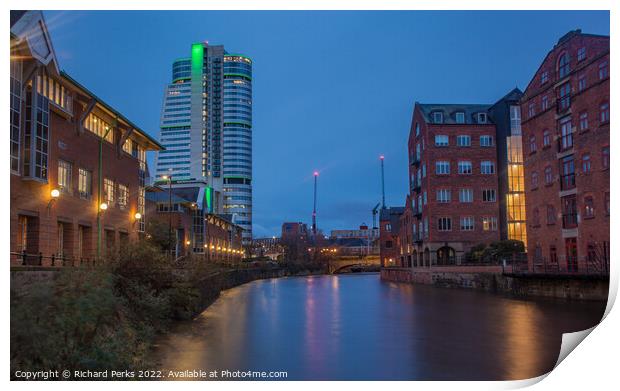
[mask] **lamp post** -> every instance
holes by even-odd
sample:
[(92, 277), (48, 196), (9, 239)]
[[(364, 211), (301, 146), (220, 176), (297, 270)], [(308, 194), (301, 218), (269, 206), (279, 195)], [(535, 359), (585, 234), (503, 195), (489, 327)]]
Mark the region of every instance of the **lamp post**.
[(168, 206), (169, 220), (168, 241), (168, 248), (171, 256), (172, 254), (171, 242), (172, 226), (172, 196), (171, 189), (172, 175), (170, 174), (168, 175), (164, 175), (163, 178), (168, 180), (168, 185), (169, 183), (168, 189), (169, 201)]
[[(108, 208), (106, 203), (102, 203), (102, 196), (103, 178), (102, 167), (103, 141), (107, 136), (111, 130), (111, 128), (107, 127), (104, 134), (100, 137), (99, 142), (99, 151), (98, 178), (97, 206), (97, 259), (99, 259), (101, 255), (101, 243), (102, 239), (101, 218), (101, 212)], [(105, 204), (105, 208), (103, 207)]]

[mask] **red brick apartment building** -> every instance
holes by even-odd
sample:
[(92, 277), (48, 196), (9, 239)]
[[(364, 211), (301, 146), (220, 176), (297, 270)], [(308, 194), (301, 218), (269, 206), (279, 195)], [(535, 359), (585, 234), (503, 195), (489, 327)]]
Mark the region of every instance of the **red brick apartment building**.
[(232, 215), (226, 214), (205, 213), (201, 201), (204, 197), (200, 187), (173, 188), (169, 190), (158, 187), (148, 187), (146, 194), (146, 212), (149, 217), (149, 222), (157, 221), (164, 225), (172, 225), (172, 236), (171, 241), (176, 244), (174, 251), (176, 257), (192, 254), (203, 256), (207, 261), (233, 264), (241, 261), (244, 254), (242, 243), (242, 227), (232, 222)]
[(379, 215), (380, 245), (380, 261), (382, 267), (403, 267), (404, 265), (402, 258), (401, 260), (399, 233), (401, 228), (400, 225), (400, 219), (405, 210), (403, 207), (392, 207), (388, 208), (382, 208)]
[(41, 11), (12, 11), (11, 15), (10, 108), (10, 187), (10, 232), (11, 264), (43, 264), (76, 263), (101, 257), (118, 248), (119, 244), (136, 238), (144, 228), (145, 204), (146, 151), (161, 149), (160, 145), (132, 122), (59, 69), (51, 41)]
[(411, 233), (413, 244), (407, 247), (402, 255), (407, 258), (411, 257), (413, 267), (452, 264), (458, 264), (471, 247), (480, 243), (489, 243), (500, 239), (499, 224), (499, 199), (496, 139), (496, 127), (487, 114), (491, 105), (455, 104), (425, 104), (415, 103), (408, 145), (410, 161), (409, 168), (410, 195), (407, 199), (413, 215), (400, 229)]
[(608, 271), (610, 227), (610, 132), (609, 37), (582, 33), (577, 29), (562, 37), (547, 55), (527, 87), (521, 100), (526, 201), (528, 221), (528, 253), (530, 271), (539, 271), (547, 269), (581, 273)]

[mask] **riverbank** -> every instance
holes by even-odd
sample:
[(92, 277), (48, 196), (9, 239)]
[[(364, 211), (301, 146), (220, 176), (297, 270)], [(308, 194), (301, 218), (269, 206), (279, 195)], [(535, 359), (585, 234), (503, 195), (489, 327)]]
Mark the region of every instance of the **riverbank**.
[(603, 301), (608, 300), (609, 280), (608, 276), (584, 275), (556, 275), (503, 273), (501, 266), (476, 267), (462, 266), (455, 266), (451, 267), (435, 267), (413, 270), (409, 268), (382, 268), (381, 273), (381, 280), (413, 284), (425, 284), (448, 288), (461, 288), (482, 290), (493, 293), (505, 294), (514, 297), (522, 298), (539, 297), (556, 298), (570, 300)]

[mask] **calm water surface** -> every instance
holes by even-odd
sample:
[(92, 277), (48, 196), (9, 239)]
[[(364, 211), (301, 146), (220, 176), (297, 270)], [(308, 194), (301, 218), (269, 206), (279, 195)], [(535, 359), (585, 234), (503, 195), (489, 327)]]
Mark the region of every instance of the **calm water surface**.
[(223, 370), (288, 371), (288, 380), (496, 380), (529, 378), (548, 372), (555, 364), (559, 353), (562, 333), (586, 329), (598, 323), (604, 311), (605, 303), (538, 300), (518, 300), (475, 291), (393, 283), (381, 281), (378, 274), (298, 277), (256, 281), (227, 291), (195, 320), (178, 324), (171, 333), (161, 340), (156, 354), (163, 370)]

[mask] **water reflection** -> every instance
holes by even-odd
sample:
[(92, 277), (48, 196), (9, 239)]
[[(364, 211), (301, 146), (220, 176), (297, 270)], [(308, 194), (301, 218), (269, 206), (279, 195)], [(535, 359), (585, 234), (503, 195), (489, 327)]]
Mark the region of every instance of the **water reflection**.
[(591, 303), (517, 300), (474, 291), (442, 289), (421, 285), (410, 285), (381, 282), (378, 275), (342, 275), (296, 278), (286, 278), (258, 281), (224, 292), (217, 301), (194, 321), (179, 324), (172, 333), (163, 338), (156, 354), (163, 370), (208, 369), (287, 371), (290, 380), (323, 380), (334, 379), (367, 380), (395, 379), (406, 380), (493, 380), (529, 378), (543, 374), (553, 368), (559, 352), (562, 333), (586, 329), (597, 323), (604, 311), (604, 303)]

